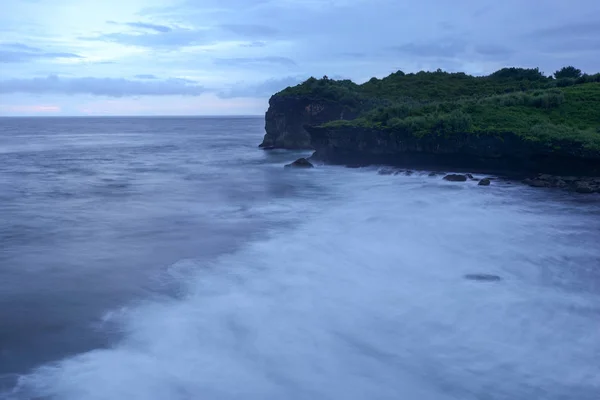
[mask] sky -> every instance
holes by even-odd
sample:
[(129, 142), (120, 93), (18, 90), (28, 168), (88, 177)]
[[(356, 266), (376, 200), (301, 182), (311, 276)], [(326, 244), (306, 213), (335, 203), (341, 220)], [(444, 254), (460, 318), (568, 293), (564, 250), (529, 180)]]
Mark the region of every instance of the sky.
[(374, 76), (381, 78), (399, 69), (408, 72), (441, 69), (484, 75), (506, 66), (537, 67), (549, 75), (564, 65), (573, 65), (589, 73), (600, 72), (600, 0), (493, 0), (119, 0), (0, 0), (0, 116), (33, 115), (261, 115), (267, 110), (269, 96), (285, 87), (299, 83), (311, 76), (351, 79), (360, 84)]

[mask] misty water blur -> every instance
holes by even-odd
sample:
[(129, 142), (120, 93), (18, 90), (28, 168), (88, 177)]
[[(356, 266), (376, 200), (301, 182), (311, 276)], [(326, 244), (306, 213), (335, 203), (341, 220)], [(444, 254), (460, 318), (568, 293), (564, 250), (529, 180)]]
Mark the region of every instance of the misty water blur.
[[(262, 119), (114, 119), (0, 120), (0, 216), (2, 247), (0, 254), (0, 373), (4, 375), (4, 398), (97, 399), (365, 399), (596, 399), (600, 389), (600, 217), (600, 198), (531, 188), (500, 180), (485, 188), (475, 182), (453, 183), (420, 172), (412, 175), (379, 175), (376, 168), (352, 169), (322, 165), (310, 171), (283, 170), (282, 165), (303, 153), (257, 151)], [(499, 276), (499, 281), (475, 281), (464, 278), (471, 273)]]

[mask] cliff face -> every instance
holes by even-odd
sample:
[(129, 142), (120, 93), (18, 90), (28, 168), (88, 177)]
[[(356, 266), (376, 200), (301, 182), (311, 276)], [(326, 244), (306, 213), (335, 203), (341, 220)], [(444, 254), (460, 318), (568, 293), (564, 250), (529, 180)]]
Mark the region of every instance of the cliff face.
[(553, 174), (567, 174), (600, 176), (600, 152), (587, 149), (578, 144), (569, 141), (553, 142), (551, 148), (546, 142), (526, 140), (518, 135), (503, 133), (499, 135), (486, 134), (476, 135), (471, 133), (457, 134), (447, 136), (427, 135), (421, 137), (391, 131), (351, 127), (326, 128), (305, 126), (311, 137), (311, 145), (316, 151), (312, 158), (333, 163), (358, 165), (383, 164), (417, 168), (465, 168), (482, 171), (498, 171), (526, 173), (541, 172)]
[(319, 125), (330, 121), (343, 119), (347, 120), (356, 118), (357, 113), (338, 103), (321, 100), (315, 100), (305, 97), (282, 96), (274, 95), (269, 99), (269, 107), (265, 117), (265, 127), (266, 133), (260, 147), (265, 148), (308, 149), (312, 148), (310, 136), (304, 127), (308, 125)]

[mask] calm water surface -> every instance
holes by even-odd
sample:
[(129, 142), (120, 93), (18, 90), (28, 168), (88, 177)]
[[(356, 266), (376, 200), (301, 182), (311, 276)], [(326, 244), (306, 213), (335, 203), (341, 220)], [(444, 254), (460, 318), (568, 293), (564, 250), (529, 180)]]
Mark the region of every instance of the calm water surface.
[[(376, 168), (354, 169), (321, 165), (311, 170), (283, 170), (282, 165), (306, 153), (257, 150), (265, 124), (262, 118), (0, 118), (0, 399), (134, 399), (381, 399), (598, 400), (600, 388), (600, 195), (584, 196), (496, 181), (488, 188), (472, 183), (449, 183), (421, 172), (413, 175), (379, 175)], [(500, 281), (465, 280), (467, 274), (498, 274)]]

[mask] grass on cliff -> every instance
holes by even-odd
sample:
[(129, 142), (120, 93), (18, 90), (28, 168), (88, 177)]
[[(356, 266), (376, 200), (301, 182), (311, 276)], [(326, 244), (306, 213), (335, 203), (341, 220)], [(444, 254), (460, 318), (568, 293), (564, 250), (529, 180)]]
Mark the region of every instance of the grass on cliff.
[(588, 83), (569, 87), (538, 90), (477, 98), (468, 98), (455, 101), (434, 102), (418, 106), (399, 104), (389, 107), (381, 107), (367, 112), (355, 120), (347, 121), (333, 121), (324, 125), (332, 128), (345, 126), (360, 127), (372, 129), (384, 129), (412, 134), (416, 136), (431, 135), (449, 135), (457, 133), (489, 134), (500, 135), (504, 133), (514, 133), (531, 140), (539, 140), (554, 142), (565, 140), (579, 142), (589, 149), (600, 150), (600, 83)]
[(300, 85), (283, 90), (278, 96), (304, 96), (316, 100), (325, 100), (338, 102), (361, 112), (359, 118), (351, 121), (333, 121), (323, 125), (331, 128), (348, 126), (388, 130), (413, 134), (417, 136), (430, 135), (449, 135), (455, 133), (489, 134), (500, 135), (511, 132), (533, 141), (543, 140), (554, 146), (559, 141), (577, 142), (589, 149), (600, 150), (600, 74), (586, 76), (571, 66), (555, 73), (555, 77), (546, 77), (537, 69), (505, 68), (487, 76), (475, 77), (460, 73), (449, 73), (441, 71), (405, 74), (400, 71), (382, 79), (374, 78), (360, 86), (348, 80), (341, 81), (312, 78)]

